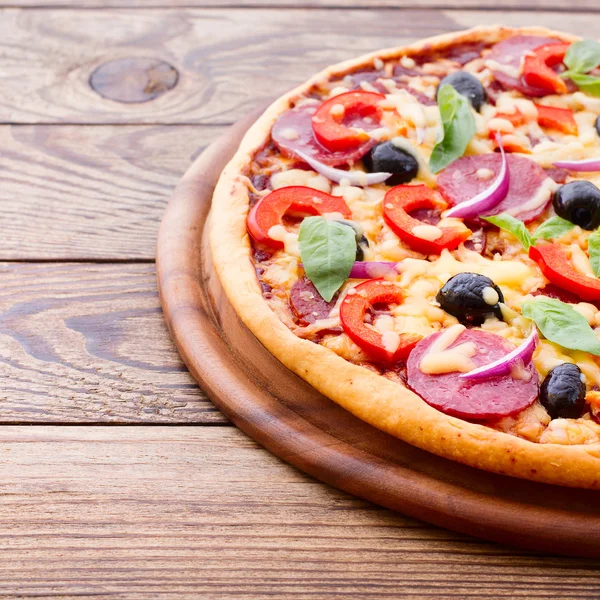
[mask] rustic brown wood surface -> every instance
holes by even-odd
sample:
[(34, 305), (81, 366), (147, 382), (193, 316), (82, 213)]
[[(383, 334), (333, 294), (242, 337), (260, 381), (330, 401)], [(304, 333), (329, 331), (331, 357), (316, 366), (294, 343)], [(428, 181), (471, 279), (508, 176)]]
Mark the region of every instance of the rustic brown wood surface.
[[(0, 594), (7, 597), (220, 598), (380, 598), (389, 597), (592, 598), (600, 595), (597, 561), (540, 555), (463, 536), (388, 511), (314, 481), (256, 446), (209, 404), (178, 359), (160, 315), (152, 261), (159, 221), (171, 190), (198, 151), (256, 105), (298, 83), (327, 64), (365, 51), (479, 23), (542, 24), (596, 36), (598, 5), (590, 0), (565, 5), (557, 0), (524, 1), (456, 0), (300, 0), (215, 1), (207, 0), (14, 0), (0, 4), (0, 200), (2, 205), (0, 259), (1, 289), (0, 478), (0, 531), (4, 553)], [(146, 425), (89, 427), (101, 423)]]

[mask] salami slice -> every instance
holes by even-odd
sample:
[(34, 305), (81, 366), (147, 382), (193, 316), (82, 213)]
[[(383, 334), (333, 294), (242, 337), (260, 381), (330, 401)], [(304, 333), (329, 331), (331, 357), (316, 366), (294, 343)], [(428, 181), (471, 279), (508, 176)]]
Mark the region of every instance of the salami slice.
[(487, 58), (497, 63), (501, 68), (497, 69), (491, 68), (495, 78), (499, 82), (507, 89), (513, 89), (531, 97), (541, 97), (548, 94), (547, 90), (530, 86), (523, 81), (521, 77), (515, 77), (505, 71), (502, 67), (508, 70), (520, 69), (522, 59), (525, 53), (546, 44), (560, 42), (555, 38), (535, 36), (518, 35), (507, 39), (494, 45), (490, 53)]
[[(332, 166), (346, 164), (359, 159), (378, 142), (374, 140), (369, 140), (357, 148), (347, 151), (332, 152), (323, 147), (314, 137), (311, 119), (318, 107), (318, 103), (304, 105), (290, 109), (282, 114), (273, 125), (272, 132), (272, 139), (283, 154), (291, 158), (299, 158), (294, 152), (300, 151), (325, 164)], [(355, 122), (351, 126), (359, 126), (368, 131), (379, 127), (379, 123)]]
[[(429, 404), (440, 411), (450, 415), (477, 420), (499, 418), (520, 412), (534, 402), (538, 394), (538, 375), (532, 360), (524, 368), (527, 377), (516, 378), (509, 374), (477, 381), (460, 379), (460, 373), (456, 372), (434, 375), (424, 374), (419, 367), (421, 360), (434, 342), (443, 333), (439, 332), (428, 336), (419, 342), (410, 354), (407, 365), (408, 385)], [(499, 335), (479, 330), (465, 330), (449, 348), (468, 342), (474, 342), (479, 351), (471, 359), (477, 367), (496, 361), (513, 350), (515, 346)]]
[(328, 317), (337, 299), (337, 293), (334, 297), (331, 302), (326, 302), (320, 295), (310, 280), (305, 275), (297, 280), (291, 289), (289, 302), (290, 306), (300, 325), (305, 326), (313, 323), (319, 319), (324, 319)]
[[(537, 198), (539, 189), (547, 177), (546, 172), (535, 162), (525, 157), (508, 154), (507, 161), (510, 174), (510, 184), (507, 196), (491, 211), (486, 215), (493, 215), (506, 212), (526, 222), (533, 220), (542, 214), (551, 198), (551, 192), (547, 192), (547, 197)], [(456, 160), (440, 173), (437, 179), (438, 189), (451, 205), (459, 204), (472, 198), (489, 187), (500, 171), (502, 159), (496, 152), (487, 154), (463, 157)], [(494, 172), (490, 177), (480, 177), (488, 170)]]

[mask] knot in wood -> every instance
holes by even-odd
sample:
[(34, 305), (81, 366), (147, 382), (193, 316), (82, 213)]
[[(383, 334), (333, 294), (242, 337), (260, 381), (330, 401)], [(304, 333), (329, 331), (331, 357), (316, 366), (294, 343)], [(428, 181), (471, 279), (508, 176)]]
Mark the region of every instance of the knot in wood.
[(97, 67), (90, 76), (89, 83), (93, 90), (103, 97), (111, 100), (126, 103), (140, 103), (149, 101), (157, 98), (174, 87), (178, 83), (179, 75), (177, 69), (164, 61), (157, 59), (138, 57), (133, 57), (109, 61)]

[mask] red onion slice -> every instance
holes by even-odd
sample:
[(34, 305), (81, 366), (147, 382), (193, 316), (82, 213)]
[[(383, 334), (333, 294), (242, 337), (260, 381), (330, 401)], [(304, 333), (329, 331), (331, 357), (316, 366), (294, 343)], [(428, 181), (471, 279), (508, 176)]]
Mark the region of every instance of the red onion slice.
[(449, 217), (470, 218), (477, 217), (489, 211), (499, 204), (508, 194), (510, 182), (510, 176), (505, 153), (502, 145), (500, 136), (496, 136), (502, 157), (502, 162), (500, 171), (494, 182), (487, 188), (468, 201), (459, 204), (444, 213), (443, 217)]
[(367, 279), (378, 278), (393, 275), (398, 275), (398, 262), (390, 262), (376, 261), (368, 262), (356, 261), (353, 266), (350, 272), (349, 278), (356, 279)]
[(524, 342), (507, 355), (493, 362), (459, 375), (460, 379), (477, 380), (492, 377), (502, 376), (510, 373), (513, 367), (516, 363), (520, 362), (524, 365), (528, 364), (532, 358), (535, 349), (539, 339), (535, 326), (532, 332)]
[(294, 150), (295, 154), (312, 168), (320, 174), (339, 184), (343, 180), (347, 181), (351, 185), (356, 185), (362, 187), (384, 182), (391, 176), (391, 173), (382, 172), (374, 173), (366, 173), (362, 171), (348, 171), (336, 168), (326, 165), (298, 150)]
[(566, 169), (571, 171), (580, 172), (585, 172), (600, 171), (600, 158), (592, 158), (590, 159), (579, 160), (569, 161), (562, 161), (554, 162), (553, 165), (557, 167)]

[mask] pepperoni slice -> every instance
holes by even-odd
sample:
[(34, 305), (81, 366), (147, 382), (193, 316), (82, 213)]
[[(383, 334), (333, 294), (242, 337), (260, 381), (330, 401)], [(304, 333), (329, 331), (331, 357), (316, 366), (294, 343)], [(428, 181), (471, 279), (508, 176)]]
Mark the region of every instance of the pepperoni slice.
[[(518, 35), (507, 39), (494, 45), (490, 53), (487, 58), (492, 60), (499, 64), (512, 69), (520, 69), (522, 59), (526, 52), (534, 50), (544, 45), (554, 43), (560, 43), (560, 41), (554, 38), (537, 36)], [(544, 89), (531, 86), (525, 83), (521, 77), (516, 78), (500, 70), (496, 70), (492, 69), (495, 79), (508, 89), (514, 89), (530, 97), (542, 97), (547, 95), (548, 91)]]
[[(495, 152), (481, 155), (462, 157), (456, 160), (440, 173), (437, 179), (437, 185), (440, 192), (451, 205), (459, 204), (472, 198), (489, 187), (499, 173), (501, 166), (501, 156)], [(540, 187), (547, 177), (546, 172), (536, 163), (528, 158), (509, 154), (507, 159), (510, 176), (510, 184), (507, 196), (491, 211), (486, 215), (493, 215), (506, 212), (526, 222), (533, 220), (542, 214), (551, 198), (551, 193), (539, 203), (534, 201)], [(494, 172), (489, 178), (482, 178), (476, 173), (481, 169), (487, 169)]]
[(338, 294), (334, 296), (331, 302), (326, 302), (320, 295), (311, 281), (305, 275), (297, 280), (291, 288), (289, 301), (290, 307), (300, 325), (305, 326), (313, 323), (319, 319), (324, 319), (328, 317), (336, 302)]
[[(410, 354), (407, 365), (408, 385), (429, 404), (444, 413), (455, 416), (477, 420), (482, 419), (500, 418), (520, 412), (534, 402), (538, 394), (538, 375), (532, 360), (524, 369), (531, 376), (527, 382), (523, 377), (518, 379), (509, 374), (478, 381), (459, 379), (461, 373), (456, 372), (434, 375), (425, 374), (418, 368), (422, 358), (442, 332), (438, 332), (428, 336), (419, 342)], [(471, 359), (477, 367), (485, 365), (497, 360), (514, 350), (515, 346), (504, 338), (496, 334), (473, 329), (464, 331), (450, 348), (466, 342), (474, 342), (479, 351)]]
[[(346, 164), (359, 159), (376, 144), (376, 140), (369, 140), (352, 150), (332, 152), (321, 145), (314, 136), (312, 124), (312, 117), (318, 108), (319, 103), (305, 105), (290, 109), (282, 114), (273, 125), (272, 132), (272, 139), (283, 154), (291, 158), (299, 158), (295, 152), (300, 151), (325, 164), (332, 166)], [(379, 124), (375, 123), (372, 128), (379, 127)]]

